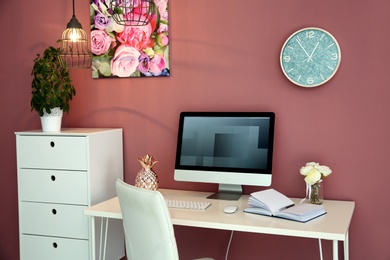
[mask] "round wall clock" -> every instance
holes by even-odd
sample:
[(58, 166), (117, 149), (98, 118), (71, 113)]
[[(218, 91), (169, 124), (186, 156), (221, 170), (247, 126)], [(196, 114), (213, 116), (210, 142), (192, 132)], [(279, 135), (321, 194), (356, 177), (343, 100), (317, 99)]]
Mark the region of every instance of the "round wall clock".
[(285, 75), (290, 81), (299, 86), (306, 87), (314, 87), (322, 85), (331, 79), (335, 74), (340, 64), (341, 58), (341, 54), (339, 46), (335, 38), (328, 32), (322, 29), (313, 27), (309, 27), (297, 31), (290, 36), (283, 45), (280, 56), (280, 61), (281, 67)]

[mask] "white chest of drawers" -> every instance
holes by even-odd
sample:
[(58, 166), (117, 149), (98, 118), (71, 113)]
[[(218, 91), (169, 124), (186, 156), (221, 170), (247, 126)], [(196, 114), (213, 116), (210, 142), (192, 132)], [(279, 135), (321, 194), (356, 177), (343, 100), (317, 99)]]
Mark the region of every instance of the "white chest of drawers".
[[(65, 129), (57, 133), (44, 133), (40, 131), (16, 132), (18, 184), (19, 221), (20, 251), (20, 259), (38, 260), (47, 259), (63, 259), (82, 260), (91, 259), (92, 253), (92, 232), (99, 234), (100, 223), (96, 223), (95, 230), (91, 231), (90, 219), (82, 213), (85, 208), (105, 200), (116, 196), (115, 187), (116, 178), (123, 179), (123, 154), (122, 129), (115, 129), (76, 128), (72, 129)], [(114, 229), (112, 234), (108, 234), (112, 242), (108, 245), (106, 255), (108, 259), (120, 259), (124, 254), (124, 243), (122, 222), (110, 223), (110, 228)]]

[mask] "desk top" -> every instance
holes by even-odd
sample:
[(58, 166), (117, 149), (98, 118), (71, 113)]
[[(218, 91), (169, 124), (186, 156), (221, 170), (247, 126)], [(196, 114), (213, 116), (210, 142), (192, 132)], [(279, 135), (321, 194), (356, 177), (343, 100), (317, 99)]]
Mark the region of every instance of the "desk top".
[[(247, 213), (242, 212), (247, 206), (249, 195), (242, 195), (238, 201), (215, 200), (205, 198), (211, 194), (211, 192), (187, 191), (182, 190), (158, 189), (166, 199), (198, 201), (209, 201), (213, 204), (206, 211), (198, 210), (177, 209), (171, 208), (169, 209), (173, 224), (177, 225), (247, 232), (278, 235), (281, 235), (344, 241), (347, 235), (355, 204), (353, 201), (342, 201), (326, 200), (323, 204), (327, 213), (322, 216), (305, 223), (298, 222), (277, 218)], [(85, 215), (118, 219), (122, 219), (122, 216), (118, 198), (116, 197), (98, 204), (84, 210)], [(227, 214), (223, 212), (224, 207), (228, 205), (235, 205), (240, 208), (233, 214)], [(300, 199), (292, 199), (295, 203), (299, 203)]]

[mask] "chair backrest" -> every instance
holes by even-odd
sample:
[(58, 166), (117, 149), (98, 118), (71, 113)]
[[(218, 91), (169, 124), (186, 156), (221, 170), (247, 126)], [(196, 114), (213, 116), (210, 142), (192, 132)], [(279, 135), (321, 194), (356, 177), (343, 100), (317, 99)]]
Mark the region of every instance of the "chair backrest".
[(126, 243), (126, 255), (129, 260), (138, 260), (142, 259), (149, 260), (175, 260), (179, 259), (173, 227), (167, 206), (163, 197), (160, 192), (135, 187), (125, 183), (121, 180), (117, 180), (116, 185), (116, 189), (120, 204), (123, 218), (123, 223)]

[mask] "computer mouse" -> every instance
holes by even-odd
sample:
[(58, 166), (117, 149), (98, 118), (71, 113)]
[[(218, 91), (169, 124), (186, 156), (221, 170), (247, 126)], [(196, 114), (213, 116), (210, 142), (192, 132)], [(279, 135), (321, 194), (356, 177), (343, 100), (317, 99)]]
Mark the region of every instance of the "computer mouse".
[(224, 207), (224, 212), (228, 214), (231, 214), (236, 212), (238, 208), (238, 207), (233, 205), (229, 205), (229, 206)]

